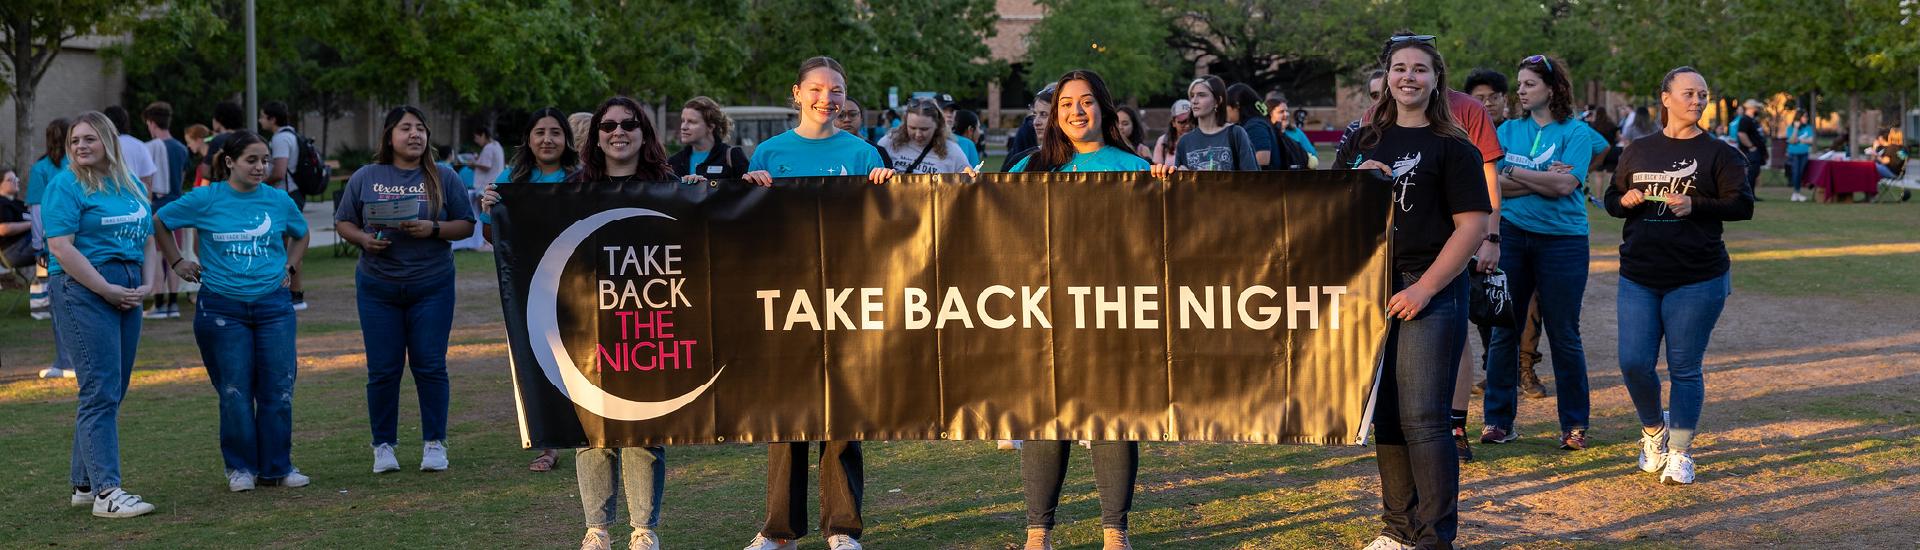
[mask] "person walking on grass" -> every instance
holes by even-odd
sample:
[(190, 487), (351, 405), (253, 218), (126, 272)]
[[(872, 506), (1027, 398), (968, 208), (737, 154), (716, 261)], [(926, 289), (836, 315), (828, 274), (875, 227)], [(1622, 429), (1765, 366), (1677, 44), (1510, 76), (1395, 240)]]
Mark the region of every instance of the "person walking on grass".
[[(1660, 481), (1669, 485), (1691, 484), (1696, 478), (1692, 447), (1706, 394), (1702, 364), (1711, 334), (1731, 292), (1730, 261), (1722, 235), (1724, 222), (1751, 219), (1755, 210), (1752, 192), (1745, 179), (1747, 156), (1700, 128), (1699, 121), (1711, 94), (1702, 75), (1689, 66), (1667, 72), (1660, 89), (1665, 129), (1629, 143), (1604, 200), (1608, 214), (1624, 219), (1616, 310), (1620, 370), (1643, 429), (1638, 464), (1644, 472), (1658, 472)], [(1665, 389), (1656, 370), (1664, 340), (1670, 382)], [(1670, 397), (1665, 411), (1661, 404), (1663, 388)]]
[(42, 210), (48, 249), (52, 311), (56, 322), (55, 343), (77, 372), (79, 391), (70, 474), (73, 506), (91, 505), (95, 517), (130, 518), (154, 511), (154, 505), (122, 489), (117, 416), (130, 382), (142, 325), (142, 300), (152, 291), (143, 268), (145, 245), (153, 230), (148, 192), (123, 158), (118, 131), (105, 114), (91, 110), (78, 116), (68, 133), (67, 148), (70, 169), (60, 173), (48, 184)]
[[(400, 470), (393, 448), (397, 441), (399, 386), (403, 368), (412, 372), (419, 399), (423, 447), (420, 471), (440, 471), (448, 468), (446, 437), (449, 391), (446, 361), (455, 298), (455, 272), (450, 242), (468, 237), (474, 230), (474, 218), (459, 173), (435, 160), (425, 114), (411, 106), (398, 106), (387, 113), (375, 162), (359, 169), (347, 181), (335, 214), (335, 228), (341, 238), (363, 249), (355, 273), (356, 300), (368, 365), (367, 397), (375, 474)], [(401, 219), (371, 217), (369, 204), (378, 204)]]
[(297, 370), (297, 321), (289, 286), (300, 267), (308, 245), (308, 224), (289, 193), (265, 184), (273, 163), (269, 144), (253, 132), (239, 130), (229, 135), (214, 161), (214, 177), (225, 181), (196, 189), (155, 212), (154, 234), (163, 235), (185, 227), (199, 230), (197, 261), (186, 259), (171, 238), (156, 239), (165, 266), (185, 281), (202, 284), (195, 306), (194, 333), (204, 363), (218, 395), (220, 445), (230, 492), (249, 491), (258, 485), (307, 486), (311, 480), (292, 465), (292, 402)]
[(1402, 31), (1388, 40), (1378, 62), (1387, 70), (1384, 81), (1385, 97), (1371, 107), (1361, 127), (1348, 135), (1337, 163), (1342, 167), (1379, 170), (1394, 181), (1393, 295), (1385, 306), (1390, 322), (1376, 395), (1374, 431), (1385, 527), (1365, 548), (1369, 550), (1451, 550), (1457, 532), (1459, 472), (1455, 443), (1450, 436), (1449, 403), (1466, 340), (1468, 297), (1466, 270), (1468, 260), (1482, 244), (1491, 210), (1481, 153), (1454, 117), (1449, 101), (1444, 60), (1427, 37)]

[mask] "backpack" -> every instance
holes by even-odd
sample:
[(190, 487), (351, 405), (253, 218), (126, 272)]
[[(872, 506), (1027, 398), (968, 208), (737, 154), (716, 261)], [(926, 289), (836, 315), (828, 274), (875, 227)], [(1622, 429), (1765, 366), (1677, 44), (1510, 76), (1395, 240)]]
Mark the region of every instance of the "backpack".
[(1279, 145), (1279, 155), (1268, 169), (1279, 170), (1300, 170), (1309, 169), (1307, 165), (1310, 158), (1304, 147), (1300, 143), (1283, 133), (1279, 133), (1276, 139)]
[(294, 133), (297, 148), (288, 176), (300, 194), (316, 196), (324, 193), (330, 181), (331, 168), (325, 164), (318, 154), (311, 137)]

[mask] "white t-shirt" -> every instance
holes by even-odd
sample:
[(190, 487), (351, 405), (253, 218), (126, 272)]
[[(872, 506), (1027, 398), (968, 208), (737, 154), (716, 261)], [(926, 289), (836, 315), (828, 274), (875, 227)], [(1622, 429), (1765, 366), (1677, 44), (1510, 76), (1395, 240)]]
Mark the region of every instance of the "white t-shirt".
[(893, 138), (890, 136), (882, 140), (881, 145), (889, 154), (893, 163), (892, 168), (900, 175), (918, 174), (961, 173), (971, 167), (965, 154), (955, 139), (945, 139), (946, 152), (943, 158), (938, 151), (928, 152), (920, 164), (911, 171), (907, 169), (922, 154), (923, 148), (906, 139), (903, 144), (896, 146)]
[(292, 191), (291, 172), (295, 169), (298, 146), (296, 132), (292, 126), (283, 126), (273, 134), (269, 144), (270, 150), (270, 162), (273, 160), (286, 159), (285, 174), (281, 180), (275, 182), (271, 182), (270, 186), (283, 191)]
[(155, 162), (152, 155), (144, 142), (130, 135), (120, 134), (118, 140), (122, 155), (134, 176), (143, 180), (155, 175), (159, 172), (158, 166)]
[[(497, 141), (491, 141), (484, 146), (474, 161), (474, 180), (477, 185), (486, 185), (496, 181), (504, 169), (504, 156), (502, 148)], [(482, 165), (490, 167), (484, 170), (478, 167)]]
[[(155, 177), (149, 188), (150, 195), (166, 195), (170, 193), (173, 181), (178, 177), (178, 173), (170, 176), (162, 174)], [(155, 139), (144, 143), (150, 158), (155, 160), (156, 172), (159, 168), (158, 161), (168, 158), (164, 140)]]

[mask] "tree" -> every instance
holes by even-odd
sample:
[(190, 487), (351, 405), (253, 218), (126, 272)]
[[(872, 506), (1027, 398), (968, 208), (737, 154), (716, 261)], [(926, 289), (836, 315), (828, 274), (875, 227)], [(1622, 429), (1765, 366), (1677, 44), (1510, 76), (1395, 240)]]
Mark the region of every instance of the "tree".
[(1584, 80), (1595, 77), (1596, 71), (1589, 67), (1590, 38), (1573, 24), (1573, 5), (1566, 0), (1431, 0), (1405, 3), (1405, 27), (1419, 34), (1436, 34), (1435, 45), (1444, 57), (1453, 81), (1447, 84), (1458, 89), (1473, 68), (1490, 68), (1514, 78), (1519, 60), (1542, 53), (1562, 59), (1577, 91)]
[(928, 90), (972, 96), (984, 96), (986, 83), (1005, 76), (1007, 66), (989, 61), (991, 54), (985, 40), (995, 35), (998, 18), (993, 0), (867, 0), (868, 20), (874, 32), (877, 62), (871, 70), (880, 84), (915, 90)]
[(0, 3), (0, 45), (5, 51), (0, 54), (0, 91), (10, 92), (15, 103), (14, 162), (16, 166), (29, 166), (33, 160), (31, 143), (34, 130), (34, 105), (38, 85), (66, 41), (91, 33), (111, 32), (151, 6), (161, 5), (161, 0), (8, 0)]
[(1039, 0), (1048, 14), (1033, 26), (1029, 36), (1031, 43), (1028, 52), (1031, 73), (1046, 81), (1075, 69), (1090, 70), (1102, 76), (1114, 97), (1143, 97), (1163, 93), (1168, 87), (1177, 85), (1173, 67), (1175, 61), (1164, 44), (1171, 33), (1160, 14), (1151, 8), (1131, 0)]
[(318, 79), (320, 88), (351, 91), (362, 97), (419, 104), (423, 88), (445, 87), (453, 97), (470, 104), (486, 104), (497, 98), (508, 102), (545, 103), (602, 88), (606, 78), (592, 61), (593, 24), (582, 25), (568, 0), (318, 0), (302, 2), (294, 13), (312, 35), (337, 49), (346, 63)]
[(1403, 8), (1396, 3), (1355, 0), (1150, 0), (1147, 4), (1164, 14), (1170, 33), (1165, 42), (1184, 57), (1206, 65), (1208, 73), (1261, 90), (1277, 87), (1297, 90), (1304, 84), (1338, 75), (1351, 75), (1355, 70), (1373, 64), (1383, 39), (1392, 32)]
[(656, 102), (666, 97), (710, 96), (723, 100), (745, 94), (746, 90), (739, 78), (748, 60), (747, 37), (739, 30), (749, 22), (750, 6), (746, 0), (657, 0), (650, 2), (630, 2), (623, 0), (592, 0), (589, 5), (601, 25), (599, 47), (594, 49), (594, 60), (607, 72), (607, 82), (614, 91)]

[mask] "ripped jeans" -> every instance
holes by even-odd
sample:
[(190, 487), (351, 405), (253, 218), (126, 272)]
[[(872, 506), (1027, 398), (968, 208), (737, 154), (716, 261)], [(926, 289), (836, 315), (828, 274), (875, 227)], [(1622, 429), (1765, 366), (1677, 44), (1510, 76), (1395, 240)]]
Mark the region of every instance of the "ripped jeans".
[(202, 289), (198, 296), (194, 318), (194, 332), (208, 375), (219, 396), (220, 445), (227, 472), (248, 472), (265, 481), (286, 477), (293, 469), (290, 457), (293, 390), (297, 372), (296, 338), (297, 322), (289, 291), (283, 287), (252, 302), (244, 302)]

